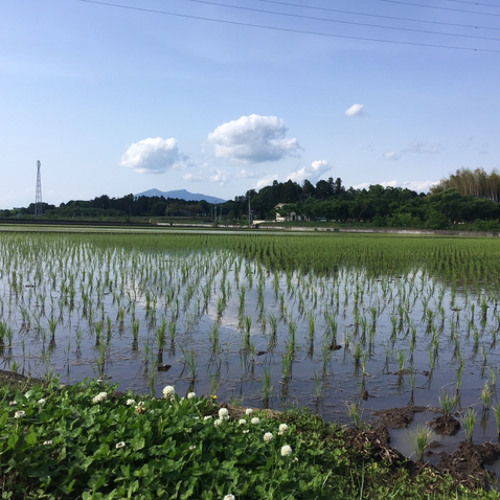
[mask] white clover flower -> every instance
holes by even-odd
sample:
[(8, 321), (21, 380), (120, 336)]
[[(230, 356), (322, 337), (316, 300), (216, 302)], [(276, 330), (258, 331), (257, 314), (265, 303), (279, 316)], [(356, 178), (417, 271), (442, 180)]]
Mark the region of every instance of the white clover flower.
[(135, 400), (131, 398), (129, 398), (128, 400), (127, 398), (126, 404), (127, 406), (131, 406), (135, 404)]
[(251, 424), (256, 425), (258, 425), (260, 423), (260, 419), (257, 417), (253, 417), (251, 420)]
[(46, 401), (46, 399), (44, 398), (42, 398), (37, 401), (37, 403), (40, 405), (44, 405)]
[(53, 442), (52, 440), (47, 440), (43, 442), (43, 446), (51, 446)]
[(124, 441), (119, 441), (121, 442), (116, 443), (115, 448), (117, 449), (121, 449), (125, 447), (126, 445)]
[(223, 497), (223, 500), (235, 500), (235, 496), (231, 494), (228, 494)]
[(292, 454), (292, 449), (289, 445), (285, 445), (281, 447), (281, 456), (286, 457), (284, 456), (288, 456)]
[(172, 399), (175, 394), (175, 390), (174, 386), (168, 385), (166, 386), (165, 386), (163, 390), (163, 394), (164, 398), (168, 399)]
[(273, 437), (273, 434), (270, 432), (268, 432), (264, 434), (263, 440), (268, 443), (268, 442), (272, 441)]
[(18, 419), (24, 417), (26, 415), (25, 411), (21, 410), (17, 411), (16, 411), (14, 415), (14, 418)]
[(190, 392), (187, 394), (187, 398), (188, 400), (196, 398), (196, 393), (194, 392)]
[(204, 419), (205, 421), (213, 419), (212, 418), (212, 417), (211, 415), (208, 415), (204, 416)]
[(247, 423), (246, 419), (242, 418), (238, 420), (238, 424), (241, 425), (246, 425)]
[(228, 408), (220, 408), (218, 412), (219, 418), (224, 419), (228, 419), (229, 417), (229, 413), (227, 409)]
[(103, 401), (107, 398), (108, 395), (107, 392), (103, 391), (104, 392), (101, 392), (93, 398), (93, 403), (99, 403)]
[(249, 429), (246, 429), (241, 432), (244, 434), (248, 434), (249, 433)]
[(279, 427), (278, 435), (280, 435), (280, 436), (284, 434), (288, 431), (288, 425), (284, 423), (281, 423)]
[(253, 409), (249, 408), (248, 407), (245, 411), (245, 413), (247, 416), (253, 413)]
[(214, 420), (214, 426), (218, 427), (219, 426), (223, 423), (223, 419), (221, 418), (217, 418), (219, 419)]

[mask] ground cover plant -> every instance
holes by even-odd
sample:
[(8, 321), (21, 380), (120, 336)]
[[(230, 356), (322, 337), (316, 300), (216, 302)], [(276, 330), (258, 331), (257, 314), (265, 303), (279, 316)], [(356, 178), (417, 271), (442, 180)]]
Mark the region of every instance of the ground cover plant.
[(302, 498), (306, 499), (359, 498), (497, 498), (495, 492), (471, 491), (455, 486), (449, 477), (441, 477), (429, 468), (412, 478), (403, 462), (396, 465), (375, 458), (366, 450), (356, 451), (346, 445), (342, 429), (305, 413), (289, 413), (274, 419), (257, 410), (248, 409), (236, 415), (233, 410), (216, 404), (211, 397), (198, 397), (193, 391), (180, 398), (173, 386), (165, 386), (162, 399), (139, 398), (131, 393), (118, 393), (113, 386), (95, 382), (66, 387), (54, 380), (40, 384), (10, 384), (0, 387), (0, 490), (3, 498), (182, 498), (219, 499), (250, 498), (266, 499)]
[(252, 406), (276, 408), (307, 407), (331, 421), (368, 420), (372, 410), (410, 404), (449, 408), (467, 425), (460, 432), (475, 442), (498, 437), (496, 421), (499, 312), (500, 247), (496, 239), (331, 234), (270, 234), (178, 233), (170, 231), (105, 232), (93, 233), (81, 227), (74, 233), (2, 233), (0, 239), (0, 367), (35, 376), (59, 375), (62, 383), (74, 383), (89, 377), (117, 382), (119, 390), (159, 396), (164, 385), (174, 384), (180, 393), (217, 394), (220, 400)]

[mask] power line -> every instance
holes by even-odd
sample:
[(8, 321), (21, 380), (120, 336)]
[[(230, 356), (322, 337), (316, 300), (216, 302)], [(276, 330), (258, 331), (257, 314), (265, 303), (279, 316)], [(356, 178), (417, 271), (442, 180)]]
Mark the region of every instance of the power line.
[(440, 10), (458, 12), (471, 14), (487, 16), (491, 16), (500, 17), (500, 14), (473, 11), (467, 10), (448, 7), (437, 6), (433, 6), (424, 4), (409, 2), (398, 0), (378, 0), (380, 1), (388, 3), (401, 4), (406, 6), (410, 5), (415, 6), (432, 9), (436, 9)]
[(496, 4), (487, 3), (483, 3), (466, 0), (449, 0), (447, 1), (453, 2), (466, 4), (470, 4), (472, 5), (489, 7), (500, 8), (500, 5)]
[(261, 13), (281, 16), (316, 21), (335, 23), (365, 27), (385, 29), (436, 35), (443, 36), (447, 36), (459, 38), (468, 38), (493, 41), (499, 42), (500, 39), (491, 37), (486, 37), (477, 35), (459, 34), (412, 28), (408, 28), (396, 26), (378, 25), (377, 24), (365, 23), (355, 21), (339, 20), (328, 18), (309, 16), (298, 14), (286, 13), (248, 7), (234, 5), (207, 0), (188, 0), (192, 2), (217, 6)]
[(255, 28), (286, 32), (343, 39), (400, 45), (458, 50), (476, 52), (500, 53), (500, 50), (495, 49), (468, 47), (433, 43), (413, 42), (384, 39), (329, 33), (310, 30), (305, 30), (253, 23), (249, 23), (209, 17), (203, 16), (198, 16), (167, 11), (126, 5), (98, 0), (78, 0), (86, 3), (106, 6), (155, 14), (164, 15), (202, 21)]
[(491, 27), (476, 25), (456, 23), (447, 22), (403, 17), (397, 16), (390, 16), (370, 13), (366, 13), (332, 8), (328, 7), (310, 6), (290, 2), (275, 0), (256, 0), (258, 1), (266, 3), (303, 8), (314, 10), (344, 14), (368, 17), (391, 20), (419, 23), (466, 28), (477, 30), (478, 29), (500, 31), (500, 27)]

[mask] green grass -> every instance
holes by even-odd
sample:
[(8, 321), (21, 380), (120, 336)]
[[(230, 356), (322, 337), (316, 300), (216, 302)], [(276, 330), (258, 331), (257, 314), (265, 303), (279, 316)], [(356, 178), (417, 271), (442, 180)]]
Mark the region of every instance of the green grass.
[[(43, 385), (6, 385), (0, 389), (0, 492), (3, 498), (177, 498), (223, 499), (227, 494), (238, 498), (273, 499), (298, 498), (310, 499), (389, 498), (498, 498), (495, 493), (473, 492), (454, 487), (449, 477), (440, 477), (426, 469), (417, 478), (411, 480), (403, 464), (396, 466), (374, 458), (367, 449), (357, 452), (346, 447), (342, 429), (305, 412), (284, 413), (279, 421), (257, 412), (234, 418), (219, 411), (210, 398), (172, 396), (165, 399), (139, 399), (129, 394), (117, 394), (112, 387), (93, 382), (71, 386), (61, 386), (54, 382)], [(289, 426), (285, 431), (280, 425), (284, 422)]]

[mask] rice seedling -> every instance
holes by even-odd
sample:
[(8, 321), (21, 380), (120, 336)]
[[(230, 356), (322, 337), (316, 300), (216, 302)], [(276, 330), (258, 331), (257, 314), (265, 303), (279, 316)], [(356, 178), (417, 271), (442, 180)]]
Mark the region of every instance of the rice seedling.
[(488, 410), (491, 404), (492, 396), (492, 392), (491, 387), (488, 381), (486, 381), (481, 392), (481, 398), (483, 405), (483, 411), (484, 411)]
[(319, 373), (315, 372), (314, 371), (315, 387), (316, 400), (318, 403), (323, 394), (323, 384), (322, 379)]
[(252, 321), (250, 316), (246, 315), (245, 318), (245, 323), (244, 328), (245, 326), (244, 348), (247, 349), (250, 347), (250, 337), (251, 333)]
[(497, 404), (493, 406), (493, 411), (495, 419), (497, 432), (497, 438), (500, 439), (500, 404), (497, 403)]
[(187, 368), (189, 372), (188, 378), (192, 384), (196, 381), (197, 377), (197, 365), (195, 355), (195, 351), (191, 349), (188, 351), (183, 348), (183, 346), (180, 346), (180, 349), (183, 355), (184, 359), (184, 366), (182, 371), (181, 376)]
[(105, 344), (101, 343), (98, 346), (99, 352), (99, 356), (97, 360), (97, 369), (98, 377), (102, 379), (103, 378), (105, 373), (106, 355), (106, 348)]
[(212, 353), (220, 352), (219, 351), (220, 347), (219, 340), (219, 324), (215, 322), (209, 332), (209, 340), (211, 345), (211, 349)]
[(417, 426), (414, 430), (410, 432), (410, 438), (414, 451), (415, 457), (417, 462), (422, 462), (425, 450), (430, 443), (432, 435), (432, 431), (426, 426)]
[(444, 416), (449, 416), (454, 412), (456, 407), (458, 403), (458, 399), (457, 394), (453, 396), (443, 390), (439, 398), (440, 408)]
[(309, 337), (311, 344), (314, 340), (315, 332), (315, 316), (313, 312), (311, 312), (309, 316), (309, 332), (308, 330)]
[(362, 348), (361, 344), (357, 343), (354, 346), (354, 351), (353, 355), (356, 369), (359, 369), (360, 362), (362, 354)]
[(405, 353), (401, 350), (399, 350), (398, 353), (398, 372), (402, 374), (405, 370)]
[(472, 408), (468, 407), (465, 412), (462, 416), (460, 420), (465, 433), (466, 439), (472, 443), (475, 424), (477, 419), (477, 415), (476, 411)]
[(55, 347), (55, 333), (57, 326), (57, 321), (52, 315), (49, 319), (50, 342), (51, 346)]
[(326, 318), (329, 329), (329, 335), (331, 340), (331, 344), (334, 348), (337, 344), (337, 334), (338, 326), (335, 315), (331, 314), (328, 314)]
[(456, 379), (456, 383), (457, 391), (459, 391), (461, 387), (462, 383), (462, 379), (464, 370), (464, 365), (465, 367), (463, 360), (461, 360), (459, 366), (457, 370)]
[(268, 318), (268, 321), (270, 329), (270, 337), (269, 341), (268, 348), (271, 351), (275, 348), (277, 341), (278, 322), (277, 317), (273, 314), (271, 313)]
[(132, 325), (132, 331), (133, 341), (132, 348), (133, 350), (137, 350), (138, 346), (138, 339), (140, 327), (140, 323), (139, 320), (135, 320)]
[(349, 332), (345, 331), (344, 332), (344, 353), (348, 352), (350, 345), (351, 340), (351, 336)]
[(295, 321), (291, 319), (290, 320), (288, 324), (289, 336), (291, 345), (295, 348), (296, 340), (296, 332), (297, 326)]
[(410, 370), (409, 377), (410, 388), (412, 392), (412, 396), (415, 388), (415, 374), (413, 370)]
[(497, 378), (499, 370), (499, 369), (494, 370), (494, 369), (490, 367), (490, 375), (489, 379), (492, 392), (496, 390)]
[(362, 417), (362, 412), (359, 405), (356, 403), (352, 402), (347, 404), (347, 413), (348, 417), (356, 428), (362, 428), (365, 424)]
[(2, 320), (1, 322), (0, 320), (0, 346), (4, 346), (5, 344), (5, 338), (9, 338), (9, 330), (11, 330), (6, 321)]
[(238, 313), (240, 318), (243, 319), (245, 310), (245, 303), (246, 289), (243, 285), (240, 289), (239, 302), (239, 309)]
[(263, 405), (266, 409), (269, 405), (269, 401), (273, 391), (273, 386), (271, 385), (272, 377), (272, 371), (264, 366), (263, 371), (263, 386), (262, 390), (263, 396)]

